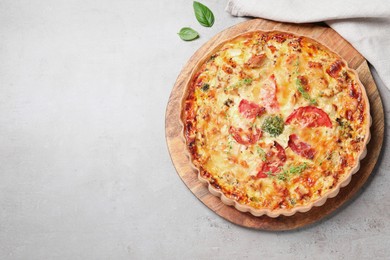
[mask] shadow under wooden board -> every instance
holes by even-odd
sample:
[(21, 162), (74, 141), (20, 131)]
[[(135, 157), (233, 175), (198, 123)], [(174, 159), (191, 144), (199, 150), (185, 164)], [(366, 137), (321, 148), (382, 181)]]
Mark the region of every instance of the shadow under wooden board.
[[(384, 116), (382, 104), (379, 93), (371, 74), (366, 60), (342, 37), (329, 27), (310, 24), (302, 25), (279, 23), (261, 19), (254, 19), (239, 24), (220, 32), (205, 44), (192, 56), (179, 75), (171, 93), (166, 112), (166, 139), (172, 161), (180, 178), (197, 198), (218, 215), (235, 224), (250, 228), (275, 231), (290, 230), (305, 226), (319, 221), (333, 212), (352, 197), (365, 183), (373, 170), (381, 151), (384, 133)], [(180, 104), (188, 80), (195, 65), (206, 54), (222, 42), (246, 32), (255, 30), (279, 30), (310, 37), (327, 46), (346, 60), (349, 66), (357, 71), (360, 79), (366, 89), (371, 106), (372, 124), (371, 128), (372, 136), (367, 148), (368, 152), (366, 158), (361, 161), (361, 168), (352, 178), (350, 184), (340, 190), (339, 194), (335, 197), (327, 200), (322, 207), (314, 207), (306, 213), (297, 213), (292, 216), (281, 216), (273, 219), (267, 216), (256, 217), (248, 213), (243, 213), (230, 206), (223, 204), (219, 198), (214, 196), (208, 191), (207, 186), (198, 180), (197, 173), (191, 166), (189, 159), (184, 152), (186, 148), (182, 136), (182, 128), (180, 122)]]

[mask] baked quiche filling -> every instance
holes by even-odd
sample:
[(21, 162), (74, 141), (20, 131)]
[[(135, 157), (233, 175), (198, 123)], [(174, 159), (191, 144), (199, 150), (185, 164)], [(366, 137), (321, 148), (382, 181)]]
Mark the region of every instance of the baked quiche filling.
[(229, 198), (239, 203), (257, 209), (290, 209), (316, 201), (336, 187), (341, 182), (348, 177), (357, 165), (368, 139), (370, 122), (369, 107), (365, 91), (354, 72), (350, 70), (342, 59), (322, 45), (311, 39), (281, 32), (252, 32), (238, 37), (220, 46), (194, 73), (183, 101), (182, 119), (184, 124), (184, 133), (193, 164), (199, 169), (200, 176)]

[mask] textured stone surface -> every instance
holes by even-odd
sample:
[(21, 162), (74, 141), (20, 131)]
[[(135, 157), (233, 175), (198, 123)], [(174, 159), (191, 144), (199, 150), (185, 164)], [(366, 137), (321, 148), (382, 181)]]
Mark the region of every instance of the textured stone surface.
[[(225, 1), (203, 0), (214, 12), (217, 21), (211, 29), (199, 25), (193, 15), (192, 1), (70, 0), (46, 0), (30, 1), (0, 0), (0, 259), (207, 259), (211, 257), (218, 259), (279, 259), (285, 257), (291, 259), (338, 259), (387, 258), (390, 253), (390, 186), (389, 118), (390, 92), (378, 81), (386, 116), (386, 133), (383, 151), (375, 172), (358, 196), (335, 214), (319, 223), (297, 231), (275, 233), (250, 230), (236, 226), (218, 217), (194, 197), (176, 175), (165, 144), (164, 125), (165, 108), (173, 84), (182, 67), (196, 49), (218, 32), (243, 20), (224, 13)], [(182, 42), (176, 34), (182, 26), (191, 26), (201, 34), (201, 38), (192, 42)]]

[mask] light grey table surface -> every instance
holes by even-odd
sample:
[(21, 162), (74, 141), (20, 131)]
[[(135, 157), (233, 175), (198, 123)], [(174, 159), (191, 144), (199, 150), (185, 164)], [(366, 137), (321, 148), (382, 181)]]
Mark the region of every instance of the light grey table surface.
[[(232, 17), (224, 11), (225, 1), (203, 0), (214, 12), (217, 21), (211, 29), (200, 26), (194, 18), (191, 1), (75, 0), (17, 0), (0, 0), (0, 259), (284, 259), (379, 259), (390, 258), (390, 160), (388, 126), (382, 156), (370, 181), (353, 200), (332, 216), (314, 225), (297, 231), (276, 233), (251, 230), (234, 225), (216, 215), (193, 196), (177, 175), (170, 159), (165, 141), (164, 125), (165, 109), (173, 84), (182, 67), (196, 50), (215, 34), (246, 19)], [(182, 42), (176, 34), (182, 26), (190, 26), (199, 31), (201, 38), (192, 42)], [(378, 81), (386, 112), (386, 123), (390, 119), (389, 104), (390, 92)]]

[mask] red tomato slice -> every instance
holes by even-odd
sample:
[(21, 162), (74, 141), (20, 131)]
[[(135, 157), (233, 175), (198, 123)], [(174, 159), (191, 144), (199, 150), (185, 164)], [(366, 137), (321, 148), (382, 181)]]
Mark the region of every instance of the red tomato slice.
[(288, 145), (295, 153), (299, 155), (308, 159), (313, 159), (316, 152), (315, 151), (310, 145), (304, 142), (300, 142), (297, 136), (298, 135), (292, 134), (289, 138)]
[(319, 127), (323, 126), (331, 128), (332, 127), (332, 123), (329, 117), (324, 111), (319, 108), (312, 106), (308, 106), (304, 107), (301, 107), (297, 109), (296, 109), (290, 114), (286, 120), (286, 124), (296, 123), (304, 127)]
[(269, 78), (269, 79), (263, 86), (260, 91), (261, 98), (264, 105), (268, 112), (273, 113), (275, 113), (279, 111), (279, 105), (277, 99), (276, 93), (277, 89), (277, 86), (274, 74), (272, 74)]
[(238, 107), (240, 113), (243, 114), (244, 117), (251, 119), (255, 118), (255, 117), (260, 115), (265, 112), (265, 108), (260, 106), (255, 103), (247, 101), (248, 100), (242, 99)]
[(229, 129), (229, 133), (232, 134), (233, 138), (239, 143), (245, 145), (255, 144), (258, 141), (262, 134), (261, 130), (256, 128), (252, 129), (253, 128), (249, 128), (248, 131), (244, 132), (245, 131), (241, 128), (236, 128), (232, 126)]
[(264, 178), (268, 176), (267, 173), (271, 173), (274, 174), (279, 172), (281, 167), (283, 166), (287, 159), (284, 148), (279, 144), (275, 141), (273, 146), (271, 148), (266, 154), (266, 160), (261, 167), (261, 168), (257, 175), (258, 178)]
[(264, 174), (265, 170), (264, 172), (262, 168), (258, 173), (257, 176), (257, 178), (265, 178), (269, 176), (265, 173)]

